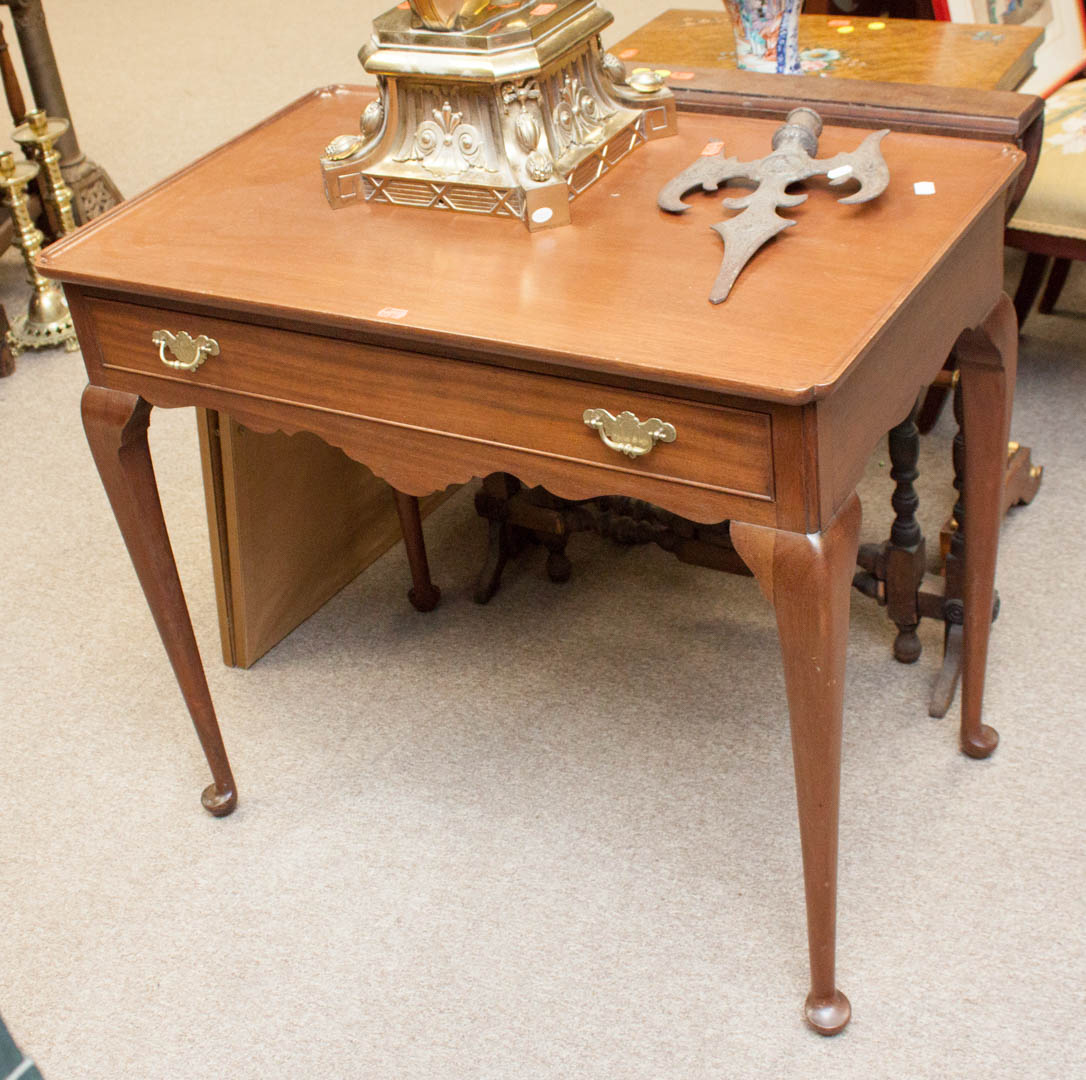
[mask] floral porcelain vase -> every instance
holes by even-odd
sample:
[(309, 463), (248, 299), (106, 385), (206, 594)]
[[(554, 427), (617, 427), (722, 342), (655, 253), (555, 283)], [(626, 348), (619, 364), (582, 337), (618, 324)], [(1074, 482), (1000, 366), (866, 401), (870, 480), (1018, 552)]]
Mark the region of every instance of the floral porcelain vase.
[(723, 0), (732, 23), (735, 38), (737, 65), (740, 69), (767, 73), (800, 74), (801, 69), (798, 45), (798, 20), (803, 0)]

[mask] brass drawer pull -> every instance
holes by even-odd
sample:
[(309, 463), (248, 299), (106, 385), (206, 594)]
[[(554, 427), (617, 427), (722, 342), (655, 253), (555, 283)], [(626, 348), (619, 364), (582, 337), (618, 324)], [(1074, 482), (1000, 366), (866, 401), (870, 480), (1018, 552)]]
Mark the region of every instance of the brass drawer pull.
[[(210, 356), (219, 356), (220, 348), (218, 342), (204, 335), (200, 335), (194, 338), (183, 330), (175, 335), (165, 330), (157, 330), (152, 333), (151, 339), (153, 343), (159, 345), (159, 357), (165, 365), (176, 370), (194, 371)], [(166, 355), (167, 348), (175, 359), (169, 359)]]
[(641, 422), (633, 412), (623, 411), (617, 418), (604, 409), (586, 409), (583, 415), (584, 424), (598, 431), (605, 445), (634, 459), (650, 452), (657, 442), (674, 442), (677, 436), (675, 426), (655, 418)]

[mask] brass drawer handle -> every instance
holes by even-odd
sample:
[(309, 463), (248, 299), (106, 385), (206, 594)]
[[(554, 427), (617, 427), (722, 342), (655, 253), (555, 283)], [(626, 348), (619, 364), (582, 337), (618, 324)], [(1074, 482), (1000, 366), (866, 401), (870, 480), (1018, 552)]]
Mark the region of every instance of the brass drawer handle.
[(584, 424), (598, 431), (605, 445), (634, 459), (650, 452), (657, 442), (675, 442), (677, 435), (675, 427), (654, 417), (642, 422), (633, 412), (623, 411), (617, 418), (604, 409), (586, 409), (583, 415)]
[[(218, 342), (204, 335), (200, 335), (194, 338), (183, 330), (175, 335), (165, 330), (156, 330), (151, 334), (152, 343), (159, 345), (159, 357), (165, 365), (176, 370), (194, 371), (210, 356), (219, 356), (220, 348)], [(166, 355), (167, 348), (175, 359), (169, 359)]]

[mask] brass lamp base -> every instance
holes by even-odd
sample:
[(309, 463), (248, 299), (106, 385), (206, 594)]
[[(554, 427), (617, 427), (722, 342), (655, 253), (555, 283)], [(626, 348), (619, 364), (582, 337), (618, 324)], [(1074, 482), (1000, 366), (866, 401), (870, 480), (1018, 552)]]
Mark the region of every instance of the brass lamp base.
[(376, 18), (372, 37), (359, 54), (366, 71), (377, 76), (379, 96), (362, 114), (360, 135), (342, 135), (331, 141), (321, 161), (326, 194), (333, 209), (362, 200), (523, 219), (532, 231), (570, 223), (569, 202), (645, 141), (676, 133), (674, 98), (659, 76), (644, 71), (628, 79), (622, 62), (602, 52), (598, 35), (613, 19), (592, 0), (561, 0), (557, 3), (522, 4), (514, 9), (487, 8), (478, 24), (463, 30), (428, 29), (411, 8), (396, 8)]

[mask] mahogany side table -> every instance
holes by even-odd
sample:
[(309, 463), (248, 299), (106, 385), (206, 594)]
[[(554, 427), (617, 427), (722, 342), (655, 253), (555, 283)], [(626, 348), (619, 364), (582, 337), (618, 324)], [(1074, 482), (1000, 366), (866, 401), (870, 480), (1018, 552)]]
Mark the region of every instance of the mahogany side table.
[[(806, 896), (811, 980), (805, 1015), (816, 1031), (833, 1035), (849, 1021), (850, 1005), (835, 980), (836, 881), (844, 678), (849, 599), (861, 518), (855, 485), (876, 442), (905, 415), (957, 341), (969, 439), (965, 464), (970, 510), (961, 740), (965, 753), (983, 758), (998, 741), (980, 715), (999, 524), (998, 502), (1016, 361), (1014, 308), (1000, 290), (1004, 206), (1024, 156), (1005, 144), (893, 132), (883, 143), (893, 182), (877, 202), (847, 208), (835, 203), (839, 190), (814, 186), (788, 237), (755, 259), (727, 303), (715, 308), (705, 298), (720, 256), (705, 234), (718, 209), (710, 199), (678, 220), (655, 209), (658, 187), (724, 133), (735, 154), (758, 157), (776, 125), (766, 120), (687, 113), (675, 138), (649, 143), (577, 200), (573, 226), (532, 234), (517, 221), (367, 203), (332, 213), (324, 200), (315, 163), (328, 133), (349, 127), (366, 99), (360, 88), (330, 87), (307, 96), (182, 172), (46, 250), (40, 269), (65, 282), (90, 378), (82, 414), (93, 454), (214, 776), (202, 802), (215, 815), (232, 811), (237, 794), (164, 525), (146, 435), (153, 407), (204, 407), (260, 430), (311, 431), (370, 467), (400, 491), (418, 496), (473, 477), (502, 471), (574, 500), (608, 493), (641, 498), (699, 523), (730, 520), (733, 543), (776, 611), (790, 713)], [(673, 423), (677, 438), (634, 460), (612, 450), (582, 420), (587, 407)], [(163, 351), (161, 331), (206, 335), (218, 348), (193, 370), (180, 370)], [(829, 155), (855, 144), (855, 131), (829, 127), (821, 139)], [(659, 273), (661, 254), (673, 253), (676, 273)], [(934, 182), (936, 195), (914, 193), (920, 180)], [(853, 299), (843, 308), (832, 299), (843, 288)], [(784, 319), (779, 297), (794, 297)]]

